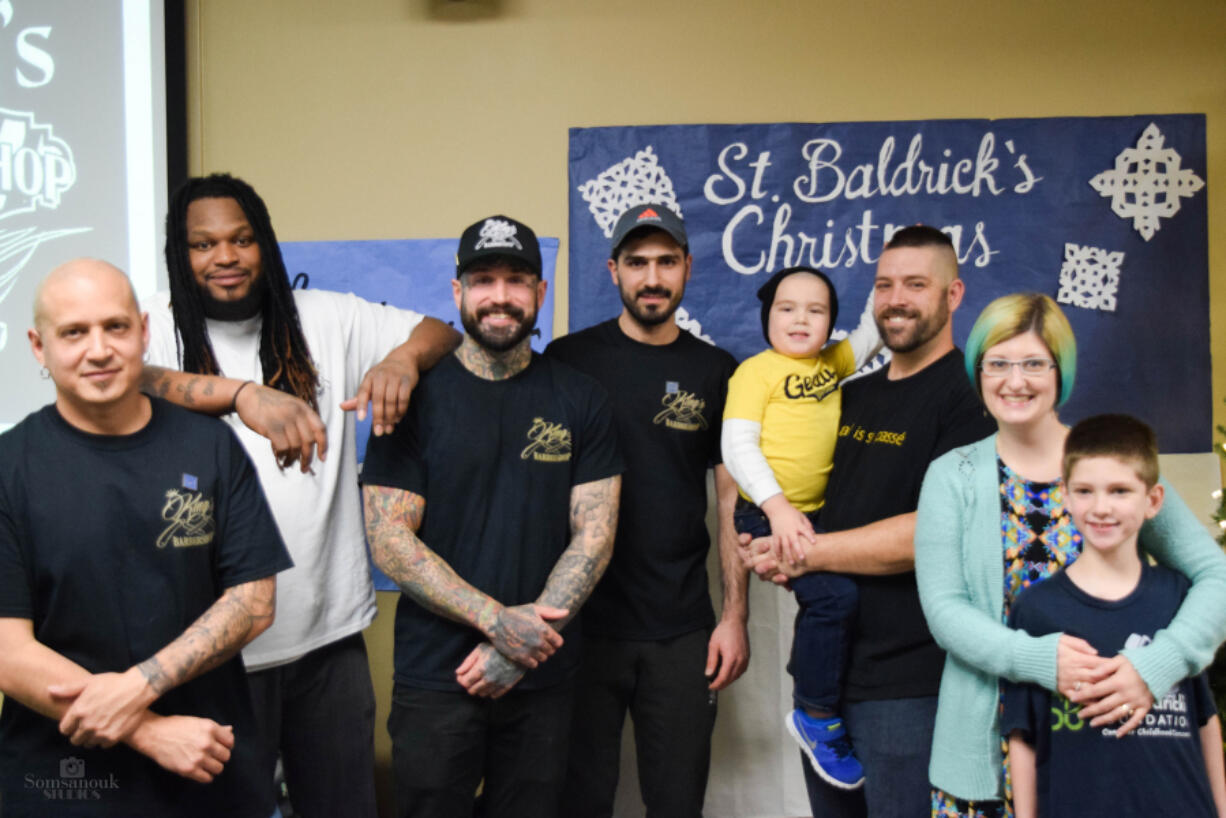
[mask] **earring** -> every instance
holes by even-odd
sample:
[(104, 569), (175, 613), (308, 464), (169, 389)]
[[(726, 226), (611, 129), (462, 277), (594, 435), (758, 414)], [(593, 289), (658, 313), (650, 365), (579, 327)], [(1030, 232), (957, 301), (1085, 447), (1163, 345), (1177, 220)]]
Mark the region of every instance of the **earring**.
[(39, 372), (40, 377), (45, 380), (50, 378), (50, 373), (47, 367), (43, 366)]

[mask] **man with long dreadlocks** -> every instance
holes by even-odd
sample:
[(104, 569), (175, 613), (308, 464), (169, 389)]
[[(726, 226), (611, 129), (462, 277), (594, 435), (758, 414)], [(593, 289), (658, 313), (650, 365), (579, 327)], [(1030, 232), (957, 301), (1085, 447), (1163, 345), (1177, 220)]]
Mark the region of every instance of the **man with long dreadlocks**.
[[(352, 413), (342, 411), (341, 397), (358, 394), (342, 406), (362, 411), (372, 397), (374, 434), (386, 432), (404, 411), (419, 369), (426, 369), (457, 344), (459, 335), (439, 321), (344, 294), (315, 290), (292, 290), (266, 206), (249, 184), (226, 174), (190, 179), (173, 195), (167, 219), (166, 259), (171, 290), (146, 305), (150, 315), (150, 362), (203, 375), (244, 379), (235, 387), (209, 378), (195, 391), (231, 394), (231, 409), (247, 391), (262, 401), (290, 396), (298, 411), (280, 455), (270, 454), (267, 442), (232, 415), (230, 421), (252, 458), (296, 567), (280, 575), (278, 616), (275, 625), (243, 651), (256, 712), (265, 739), (269, 785), (279, 749), (295, 815), (374, 816), (373, 755), (374, 696), (361, 630), (373, 620), (377, 608), (367, 562), (359, 500)], [(303, 403), (318, 411), (334, 450), (325, 461), (322, 446), (313, 474), (306, 467), (317, 431)], [(190, 404), (193, 384), (172, 386), (169, 373), (164, 383), (145, 383), (155, 393), (175, 391)], [(282, 468), (296, 456), (304, 460), (301, 472)]]

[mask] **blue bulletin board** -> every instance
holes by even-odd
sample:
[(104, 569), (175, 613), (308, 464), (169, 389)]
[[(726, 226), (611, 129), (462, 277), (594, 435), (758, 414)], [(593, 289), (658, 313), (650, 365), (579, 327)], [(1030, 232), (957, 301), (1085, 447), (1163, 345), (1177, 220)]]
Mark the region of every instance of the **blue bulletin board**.
[[(569, 326), (579, 329), (615, 315), (621, 306), (605, 268), (612, 226), (620, 212), (643, 201), (663, 201), (685, 217), (695, 267), (679, 317), (682, 325), (744, 359), (762, 348), (755, 291), (774, 270), (808, 263), (830, 273), (844, 305), (862, 305), (869, 294), (878, 256), (887, 237), (898, 227), (921, 222), (949, 232), (958, 253), (967, 296), (954, 319), (955, 340), (962, 345), (979, 310), (998, 295), (1019, 291), (1042, 291), (1060, 300), (1077, 336), (1080, 363), (1073, 397), (1060, 414), (1068, 423), (1101, 411), (1131, 412), (1155, 426), (1163, 452), (1203, 452), (1212, 448), (1205, 125), (1203, 114), (1125, 117), (575, 128), (569, 132)], [(840, 329), (849, 330), (860, 310), (843, 309)]]
[[(367, 300), (413, 310), (458, 326), (458, 313), (453, 299), (451, 282), (455, 275), (455, 254), (458, 243), (456, 239), (442, 239), (312, 242), (285, 242), (280, 245), (288, 273), (295, 288), (311, 288), (353, 293)], [(559, 239), (541, 237), (540, 242), (544, 277), (549, 283), (545, 301), (537, 320), (538, 335), (533, 338), (532, 347), (541, 352), (551, 339), (553, 320), (553, 283), (559, 247)], [(358, 462), (363, 461), (370, 428), (369, 417), (355, 426)], [(396, 586), (372, 565), (376, 588), (380, 590), (395, 590)]]

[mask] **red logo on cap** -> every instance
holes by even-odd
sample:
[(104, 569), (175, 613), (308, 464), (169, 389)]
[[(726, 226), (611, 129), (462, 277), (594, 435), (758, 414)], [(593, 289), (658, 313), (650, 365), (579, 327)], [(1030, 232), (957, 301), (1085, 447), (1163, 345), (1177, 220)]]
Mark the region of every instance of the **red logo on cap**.
[(636, 221), (640, 221), (648, 219), (660, 220), (660, 217), (654, 209), (649, 208), (640, 214)]

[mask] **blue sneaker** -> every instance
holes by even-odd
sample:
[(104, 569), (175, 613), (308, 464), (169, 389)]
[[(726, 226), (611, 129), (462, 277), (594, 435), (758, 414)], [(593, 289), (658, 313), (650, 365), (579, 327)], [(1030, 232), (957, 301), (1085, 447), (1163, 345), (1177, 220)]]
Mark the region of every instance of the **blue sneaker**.
[(785, 721), (787, 729), (804, 751), (818, 776), (833, 787), (845, 790), (859, 789), (864, 784), (864, 772), (861, 764), (855, 755), (841, 718), (835, 717), (820, 719), (811, 717), (798, 708), (787, 715)]

